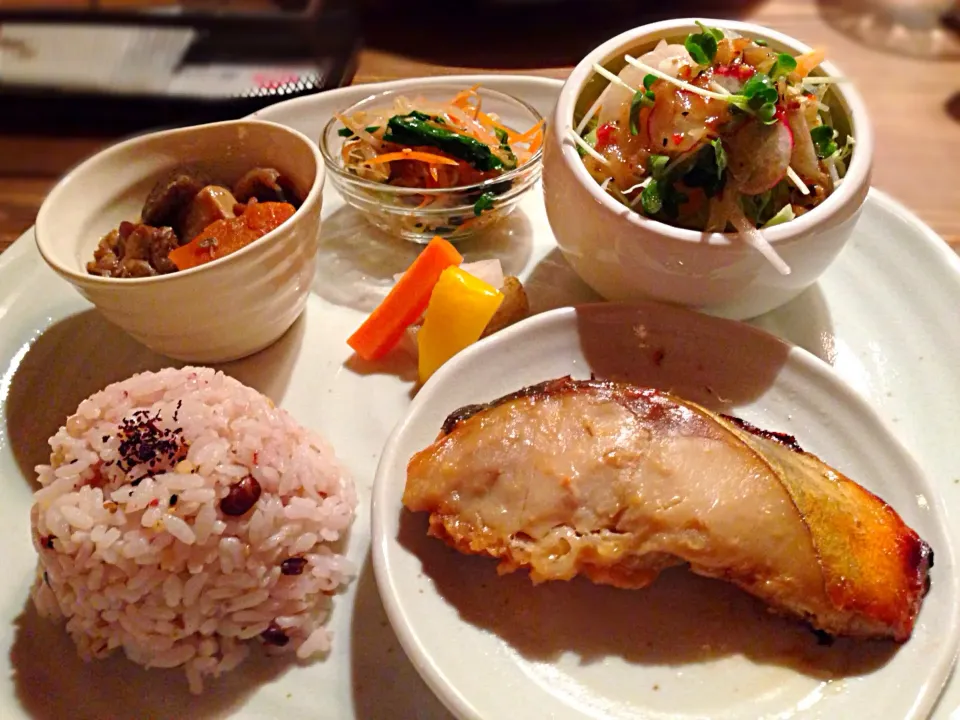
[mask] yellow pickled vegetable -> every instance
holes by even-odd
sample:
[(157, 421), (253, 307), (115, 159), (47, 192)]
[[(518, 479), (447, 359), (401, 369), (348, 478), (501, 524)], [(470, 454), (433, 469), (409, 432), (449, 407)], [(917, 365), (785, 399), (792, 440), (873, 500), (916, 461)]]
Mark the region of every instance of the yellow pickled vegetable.
[(473, 276), (454, 265), (443, 271), (432, 292), (422, 326), (417, 335), (419, 359), (419, 378), (423, 383), (441, 366), (454, 355), (478, 340), (503, 300), (503, 294), (491, 285)]

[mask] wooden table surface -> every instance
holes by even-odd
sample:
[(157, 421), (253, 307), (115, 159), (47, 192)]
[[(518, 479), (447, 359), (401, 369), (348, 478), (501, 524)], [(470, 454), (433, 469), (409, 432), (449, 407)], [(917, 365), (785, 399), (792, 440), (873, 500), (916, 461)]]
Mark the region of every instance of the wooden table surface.
[[(734, 17), (762, 23), (827, 50), (830, 58), (858, 85), (872, 113), (877, 138), (873, 184), (901, 201), (932, 227), (956, 250), (960, 252), (960, 54), (950, 52), (946, 59), (913, 58), (855, 39), (849, 23), (856, 17), (836, 0), (787, 0), (686, 3), (673, 13), (705, 17)], [(361, 53), (355, 83), (406, 77), (470, 71), (523, 72), (562, 78), (581, 56), (608, 37), (655, 18), (637, 2), (590, 3), (588, 13), (579, 2), (559, 14), (532, 10), (510, 11), (501, 6), (492, 12), (512, 19), (512, 31), (499, 41), (487, 35), (478, 41), (456, 30), (456, 23), (446, 13), (430, 13), (430, 3), (420, 3), (422, 15), (411, 18), (409, 12), (395, 17), (387, 0), (373, 0), (373, 21), (366, 25), (367, 48)], [(32, 225), (42, 200), (59, 176), (85, 157), (111, 142), (109, 138), (0, 136), (0, 252)]]

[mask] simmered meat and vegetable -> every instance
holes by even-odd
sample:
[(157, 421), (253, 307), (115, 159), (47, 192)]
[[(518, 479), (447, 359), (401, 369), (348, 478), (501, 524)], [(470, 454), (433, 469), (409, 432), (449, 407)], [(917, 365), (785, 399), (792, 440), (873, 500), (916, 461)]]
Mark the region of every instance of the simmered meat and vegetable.
[(87, 268), (89, 274), (115, 278), (141, 278), (171, 273), (200, 265), (233, 253), (274, 229), (290, 218), (302, 202), (293, 183), (274, 168), (253, 168), (236, 181), (231, 188), (217, 183), (206, 173), (179, 167), (159, 181), (150, 192), (144, 204), (139, 222), (124, 222), (101, 239)]

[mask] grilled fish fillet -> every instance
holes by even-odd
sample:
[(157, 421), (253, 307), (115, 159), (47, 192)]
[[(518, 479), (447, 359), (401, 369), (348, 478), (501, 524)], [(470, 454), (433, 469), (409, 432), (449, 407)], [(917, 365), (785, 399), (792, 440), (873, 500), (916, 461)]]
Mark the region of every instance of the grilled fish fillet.
[(577, 381), (567, 377), (532, 386), (488, 404), (463, 408), (447, 418), (438, 440), (409, 460), (403, 503), (411, 511), (429, 513), (429, 532), (462, 552), (497, 557), (501, 574), (527, 567), (534, 583), (583, 575), (593, 581), (623, 588), (645, 588), (668, 566), (687, 564), (694, 573), (732, 582), (781, 613), (798, 617), (828, 635), (908, 640), (928, 585), (933, 551), (886, 503), (800, 448), (791, 436), (767, 432), (660, 391), (603, 381)]

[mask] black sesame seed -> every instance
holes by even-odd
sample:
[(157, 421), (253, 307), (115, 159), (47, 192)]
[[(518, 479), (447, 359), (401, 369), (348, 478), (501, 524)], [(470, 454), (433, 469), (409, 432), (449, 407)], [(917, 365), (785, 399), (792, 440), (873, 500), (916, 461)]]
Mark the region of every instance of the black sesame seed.
[(171, 430), (157, 427), (161, 417), (159, 411), (152, 418), (147, 410), (137, 410), (129, 418), (125, 418), (118, 429), (121, 440), (119, 447), (120, 458), (118, 465), (122, 471), (128, 472), (140, 463), (146, 465), (150, 471), (146, 476), (150, 477), (167, 468), (185, 455), (187, 446), (182, 437), (182, 427)]
[(291, 557), (284, 560), (281, 564), (281, 574), (289, 576), (296, 576), (301, 574), (307, 564), (307, 560), (302, 557)]
[(666, 147), (668, 143), (668, 142), (667, 138), (663, 138), (662, 143), (663, 146)]
[(109, 435), (106, 435), (102, 436), (102, 442), (106, 443), (107, 442), (109, 441), (110, 437)]
[(178, 501), (178, 495), (176, 494), (171, 494), (169, 502), (169, 506), (172, 507), (176, 505)]

